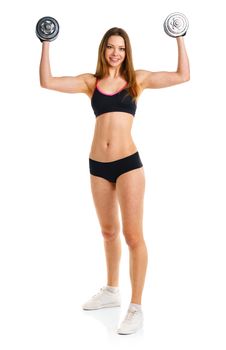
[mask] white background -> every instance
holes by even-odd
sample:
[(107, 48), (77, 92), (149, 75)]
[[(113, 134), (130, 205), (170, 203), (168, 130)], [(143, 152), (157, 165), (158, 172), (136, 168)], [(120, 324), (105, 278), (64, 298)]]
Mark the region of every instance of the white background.
[[(1, 13), (1, 43), (0, 180), (0, 350), (24, 349), (63, 350), (96, 348), (121, 349), (212, 349), (225, 350), (226, 306), (225, 268), (226, 264), (225, 250), (226, 176), (225, 154), (226, 146), (225, 133), (225, 16), (222, 2), (161, 0), (153, 2), (142, 0), (133, 3), (119, 0), (108, 2), (103, 0), (78, 2), (66, 0), (62, 2), (40, 0), (36, 1), (8, 1)], [(165, 89), (146, 90), (140, 99), (133, 127), (133, 137), (143, 161), (146, 177), (144, 232), (149, 252), (149, 263), (143, 299), (145, 322), (144, 330), (132, 336), (115, 335), (115, 329), (126, 311), (130, 297), (130, 286), (128, 270), (128, 250), (123, 238), (120, 284), (123, 300), (122, 309), (87, 312), (81, 311), (81, 305), (105, 283), (105, 260), (102, 240), (90, 190), (88, 159), (95, 121), (88, 97), (80, 94), (64, 94), (39, 88), (39, 65), (41, 45), (35, 34), (35, 26), (39, 18), (48, 15), (55, 17), (60, 22), (60, 35), (51, 45), (51, 63), (53, 75), (74, 75), (95, 71), (98, 45), (105, 31), (114, 26), (120, 26), (128, 32), (132, 44), (135, 69), (175, 71), (177, 64), (177, 48), (175, 39), (168, 37), (163, 30), (163, 22), (168, 14), (176, 11), (187, 14), (190, 25), (185, 41), (189, 56), (191, 69), (191, 79), (188, 83)]]

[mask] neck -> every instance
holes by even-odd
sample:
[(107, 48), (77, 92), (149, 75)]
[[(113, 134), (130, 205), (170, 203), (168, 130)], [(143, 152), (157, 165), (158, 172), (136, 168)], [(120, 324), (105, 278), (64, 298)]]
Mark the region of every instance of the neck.
[(113, 68), (109, 67), (108, 72), (108, 76), (111, 78), (115, 78), (113, 79), (121, 77), (120, 71), (120, 67), (116, 68)]

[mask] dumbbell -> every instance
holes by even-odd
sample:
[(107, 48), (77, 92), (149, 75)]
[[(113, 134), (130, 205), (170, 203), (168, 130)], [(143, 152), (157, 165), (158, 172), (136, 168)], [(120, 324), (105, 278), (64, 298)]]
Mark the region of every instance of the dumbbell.
[(39, 38), (41, 42), (46, 41), (52, 41), (56, 39), (58, 35), (59, 31), (59, 24), (55, 18), (49, 16), (45, 16), (38, 21), (36, 27), (36, 34), (38, 38)]
[(184, 36), (186, 33), (188, 29), (189, 23), (187, 18), (184, 14), (177, 12), (173, 12), (175, 13), (172, 13), (165, 19), (164, 24), (164, 29), (167, 35), (168, 35), (175, 38), (180, 36)]

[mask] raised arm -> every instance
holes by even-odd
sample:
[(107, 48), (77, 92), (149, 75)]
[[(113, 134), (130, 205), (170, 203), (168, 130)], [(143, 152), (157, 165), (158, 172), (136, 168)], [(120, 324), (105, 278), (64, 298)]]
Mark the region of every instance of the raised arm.
[(141, 89), (142, 90), (148, 88), (162, 88), (186, 82), (190, 79), (190, 75), (189, 62), (185, 46), (183, 37), (177, 37), (178, 55), (178, 61), (177, 70), (174, 72), (169, 72), (163, 71), (157, 72), (153, 72), (142, 70), (136, 71), (137, 81)]
[(40, 65), (40, 85), (45, 88), (62, 92), (69, 93), (86, 93), (89, 97), (92, 93), (93, 86), (95, 83), (95, 79), (93, 75), (88, 73), (79, 75), (74, 77), (73, 76), (53, 77), (51, 71), (49, 55), (49, 50), (50, 42), (44, 41), (42, 45), (42, 51)]

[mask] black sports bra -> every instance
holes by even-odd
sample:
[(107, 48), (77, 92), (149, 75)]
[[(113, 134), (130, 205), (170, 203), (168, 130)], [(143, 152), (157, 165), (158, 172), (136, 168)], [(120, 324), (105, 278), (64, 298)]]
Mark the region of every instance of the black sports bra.
[(126, 88), (127, 82), (126, 85), (121, 89), (115, 93), (114, 94), (110, 94), (106, 93), (99, 88), (97, 84), (91, 99), (91, 105), (94, 111), (94, 113), (97, 117), (105, 113), (117, 111), (118, 112), (125, 112), (133, 115), (134, 117), (136, 110), (137, 106), (135, 100), (134, 101)]

